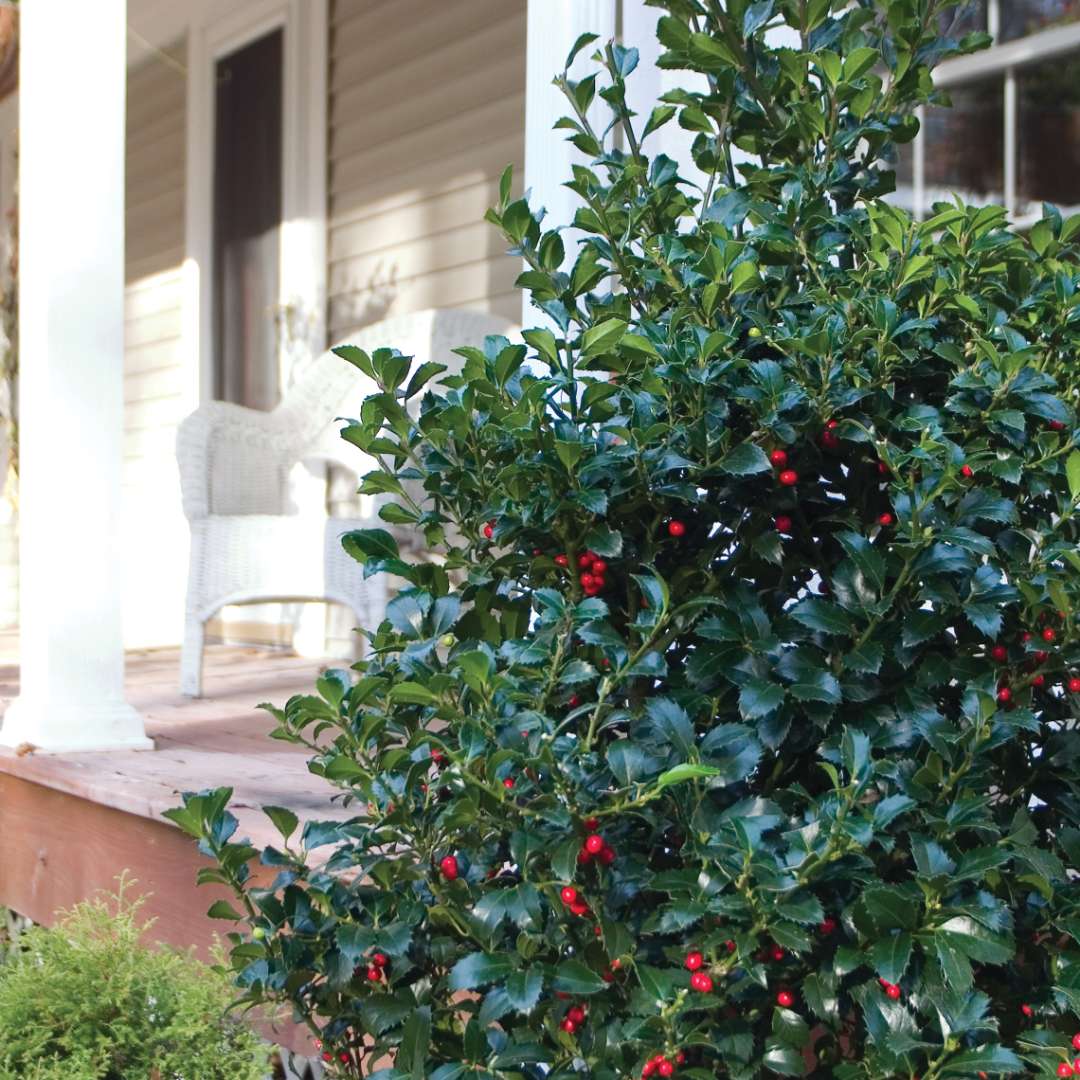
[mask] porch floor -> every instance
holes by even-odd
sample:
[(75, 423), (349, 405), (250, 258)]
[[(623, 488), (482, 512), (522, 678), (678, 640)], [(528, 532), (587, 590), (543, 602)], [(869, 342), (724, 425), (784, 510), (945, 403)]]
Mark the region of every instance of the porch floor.
[[(0, 746), (0, 772), (101, 805), (157, 821), (163, 811), (178, 804), (181, 791), (227, 786), (235, 789), (231, 807), (239, 822), (238, 835), (248, 835), (257, 847), (281, 840), (259, 808), (265, 804), (291, 807), (302, 819), (343, 819), (353, 815), (328, 799), (333, 789), (306, 770), (307, 751), (268, 737), (274, 721), (256, 706), (263, 701), (281, 705), (293, 694), (311, 692), (318, 673), (336, 662), (321, 662), (270, 650), (229, 646), (209, 646), (206, 655), (205, 697), (194, 700), (179, 693), (179, 652), (176, 648), (128, 653), (126, 681), (129, 702), (142, 714), (156, 750), (61, 754), (23, 754)], [(4, 707), (18, 692), (18, 666), (0, 666), (0, 702)]]

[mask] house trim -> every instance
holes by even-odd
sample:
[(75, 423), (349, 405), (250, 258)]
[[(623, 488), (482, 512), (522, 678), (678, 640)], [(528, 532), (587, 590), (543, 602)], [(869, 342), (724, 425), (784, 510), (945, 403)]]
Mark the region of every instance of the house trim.
[(192, 408), (212, 397), (214, 384), (212, 316), (214, 88), (215, 63), (222, 56), (279, 27), (284, 30), (283, 189), (279, 312), (294, 336), (282, 342), (279, 352), (279, 379), (283, 390), (291, 380), (292, 370), (299, 361), (318, 354), (325, 346), (326, 232), (327, 0), (252, 0), (216, 18), (211, 8), (196, 8), (188, 28), (187, 137), (185, 210), (184, 336), (191, 380), (188, 391)]

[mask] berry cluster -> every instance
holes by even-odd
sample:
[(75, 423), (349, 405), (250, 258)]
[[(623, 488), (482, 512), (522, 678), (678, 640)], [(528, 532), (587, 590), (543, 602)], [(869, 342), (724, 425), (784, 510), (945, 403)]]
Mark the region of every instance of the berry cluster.
[(580, 1026), (585, 1022), (587, 1009), (583, 1004), (574, 1004), (568, 1008), (566, 1013), (560, 1024), (561, 1029), (568, 1034), (572, 1035), (576, 1033)]
[(643, 1065), (641, 1073), (642, 1078), (651, 1077), (654, 1073), (662, 1077), (669, 1077), (675, 1074), (677, 1065), (685, 1064), (686, 1056), (682, 1051), (677, 1051), (673, 1057), (669, 1057), (662, 1054), (656, 1054)]
[(615, 861), (616, 855), (614, 850), (598, 832), (590, 831), (583, 844), (578, 854), (577, 860), (579, 864), (587, 864), (595, 858), (606, 866), (610, 865)]

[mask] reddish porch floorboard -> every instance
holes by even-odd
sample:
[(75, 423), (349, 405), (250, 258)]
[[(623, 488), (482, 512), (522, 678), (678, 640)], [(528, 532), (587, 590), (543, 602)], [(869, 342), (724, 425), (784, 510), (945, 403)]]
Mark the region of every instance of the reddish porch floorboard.
[[(329, 664), (265, 650), (221, 646), (208, 649), (205, 698), (183, 698), (178, 689), (178, 651), (158, 650), (129, 654), (126, 679), (128, 699), (142, 714), (156, 751), (60, 754), (28, 754), (22, 757), (0, 747), (0, 772), (159, 822), (162, 811), (178, 804), (180, 791), (226, 786), (234, 787), (232, 809), (241, 823), (238, 831), (249, 835), (257, 846), (273, 842), (277, 834), (258, 808), (268, 804), (289, 806), (304, 819), (350, 816), (329, 802), (330, 786), (307, 771), (307, 751), (267, 737), (273, 720), (255, 707), (263, 701), (281, 705), (293, 694), (312, 692), (316, 676)], [(4, 704), (18, 693), (18, 668), (0, 668), (0, 703)]]
[[(192, 701), (179, 694), (179, 651), (159, 650), (128, 654), (127, 698), (143, 715), (156, 751), (21, 756), (0, 747), (0, 903), (48, 925), (57, 909), (67, 907), (100, 889), (113, 889), (117, 875), (129, 870), (149, 897), (145, 911), (158, 920), (151, 936), (176, 946), (196, 946), (204, 956), (214, 936), (232, 929), (228, 922), (207, 920), (204, 911), (220, 893), (194, 884), (195, 872), (205, 863), (192, 842), (160, 814), (180, 801), (179, 792), (219, 786), (233, 786), (232, 810), (239, 820), (238, 836), (248, 836), (257, 847), (280, 840), (259, 808), (268, 804), (289, 806), (303, 819), (346, 819), (352, 813), (328, 801), (333, 789), (306, 770), (307, 751), (267, 737), (273, 720), (255, 706), (266, 700), (281, 705), (293, 694), (311, 691), (317, 674), (328, 664), (270, 651), (220, 646), (208, 649), (204, 698)], [(1, 667), (0, 700), (4, 704), (18, 693), (18, 668)]]

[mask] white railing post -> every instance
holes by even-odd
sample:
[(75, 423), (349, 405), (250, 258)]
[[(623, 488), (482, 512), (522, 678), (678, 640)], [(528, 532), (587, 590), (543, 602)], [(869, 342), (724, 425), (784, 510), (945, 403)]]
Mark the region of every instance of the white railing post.
[[(562, 185), (572, 177), (571, 163), (586, 163), (587, 158), (564, 139), (568, 132), (551, 130), (557, 120), (571, 111), (569, 103), (551, 81), (562, 72), (568, 53), (579, 36), (587, 32), (599, 34), (599, 41), (580, 52), (571, 72), (571, 77), (582, 77), (595, 66), (587, 56), (616, 36), (617, 0), (529, 0), (527, 18), (526, 108), (525, 141), (525, 188), (531, 192), (530, 206), (546, 208), (545, 228), (570, 224), (579, 203), (577, 196)], [(531, 308), (527, 297), (523, 297), (523, 321), (525, 326), (536, 325), (541, 316)], [(572, 233), (566, 234), (566, 261), (570, 264), (574, 259)]]
[(20, 665), (21, 693), (4, 715), (0, 743), (52, 752), (152, 747), (138, 713), (123, 699), (122, 574), (118, 529), (122, 488), (124, 320), (124, 170), (126, 39), (126, 0), (55, 0), (21, 7), (20, 168)]

